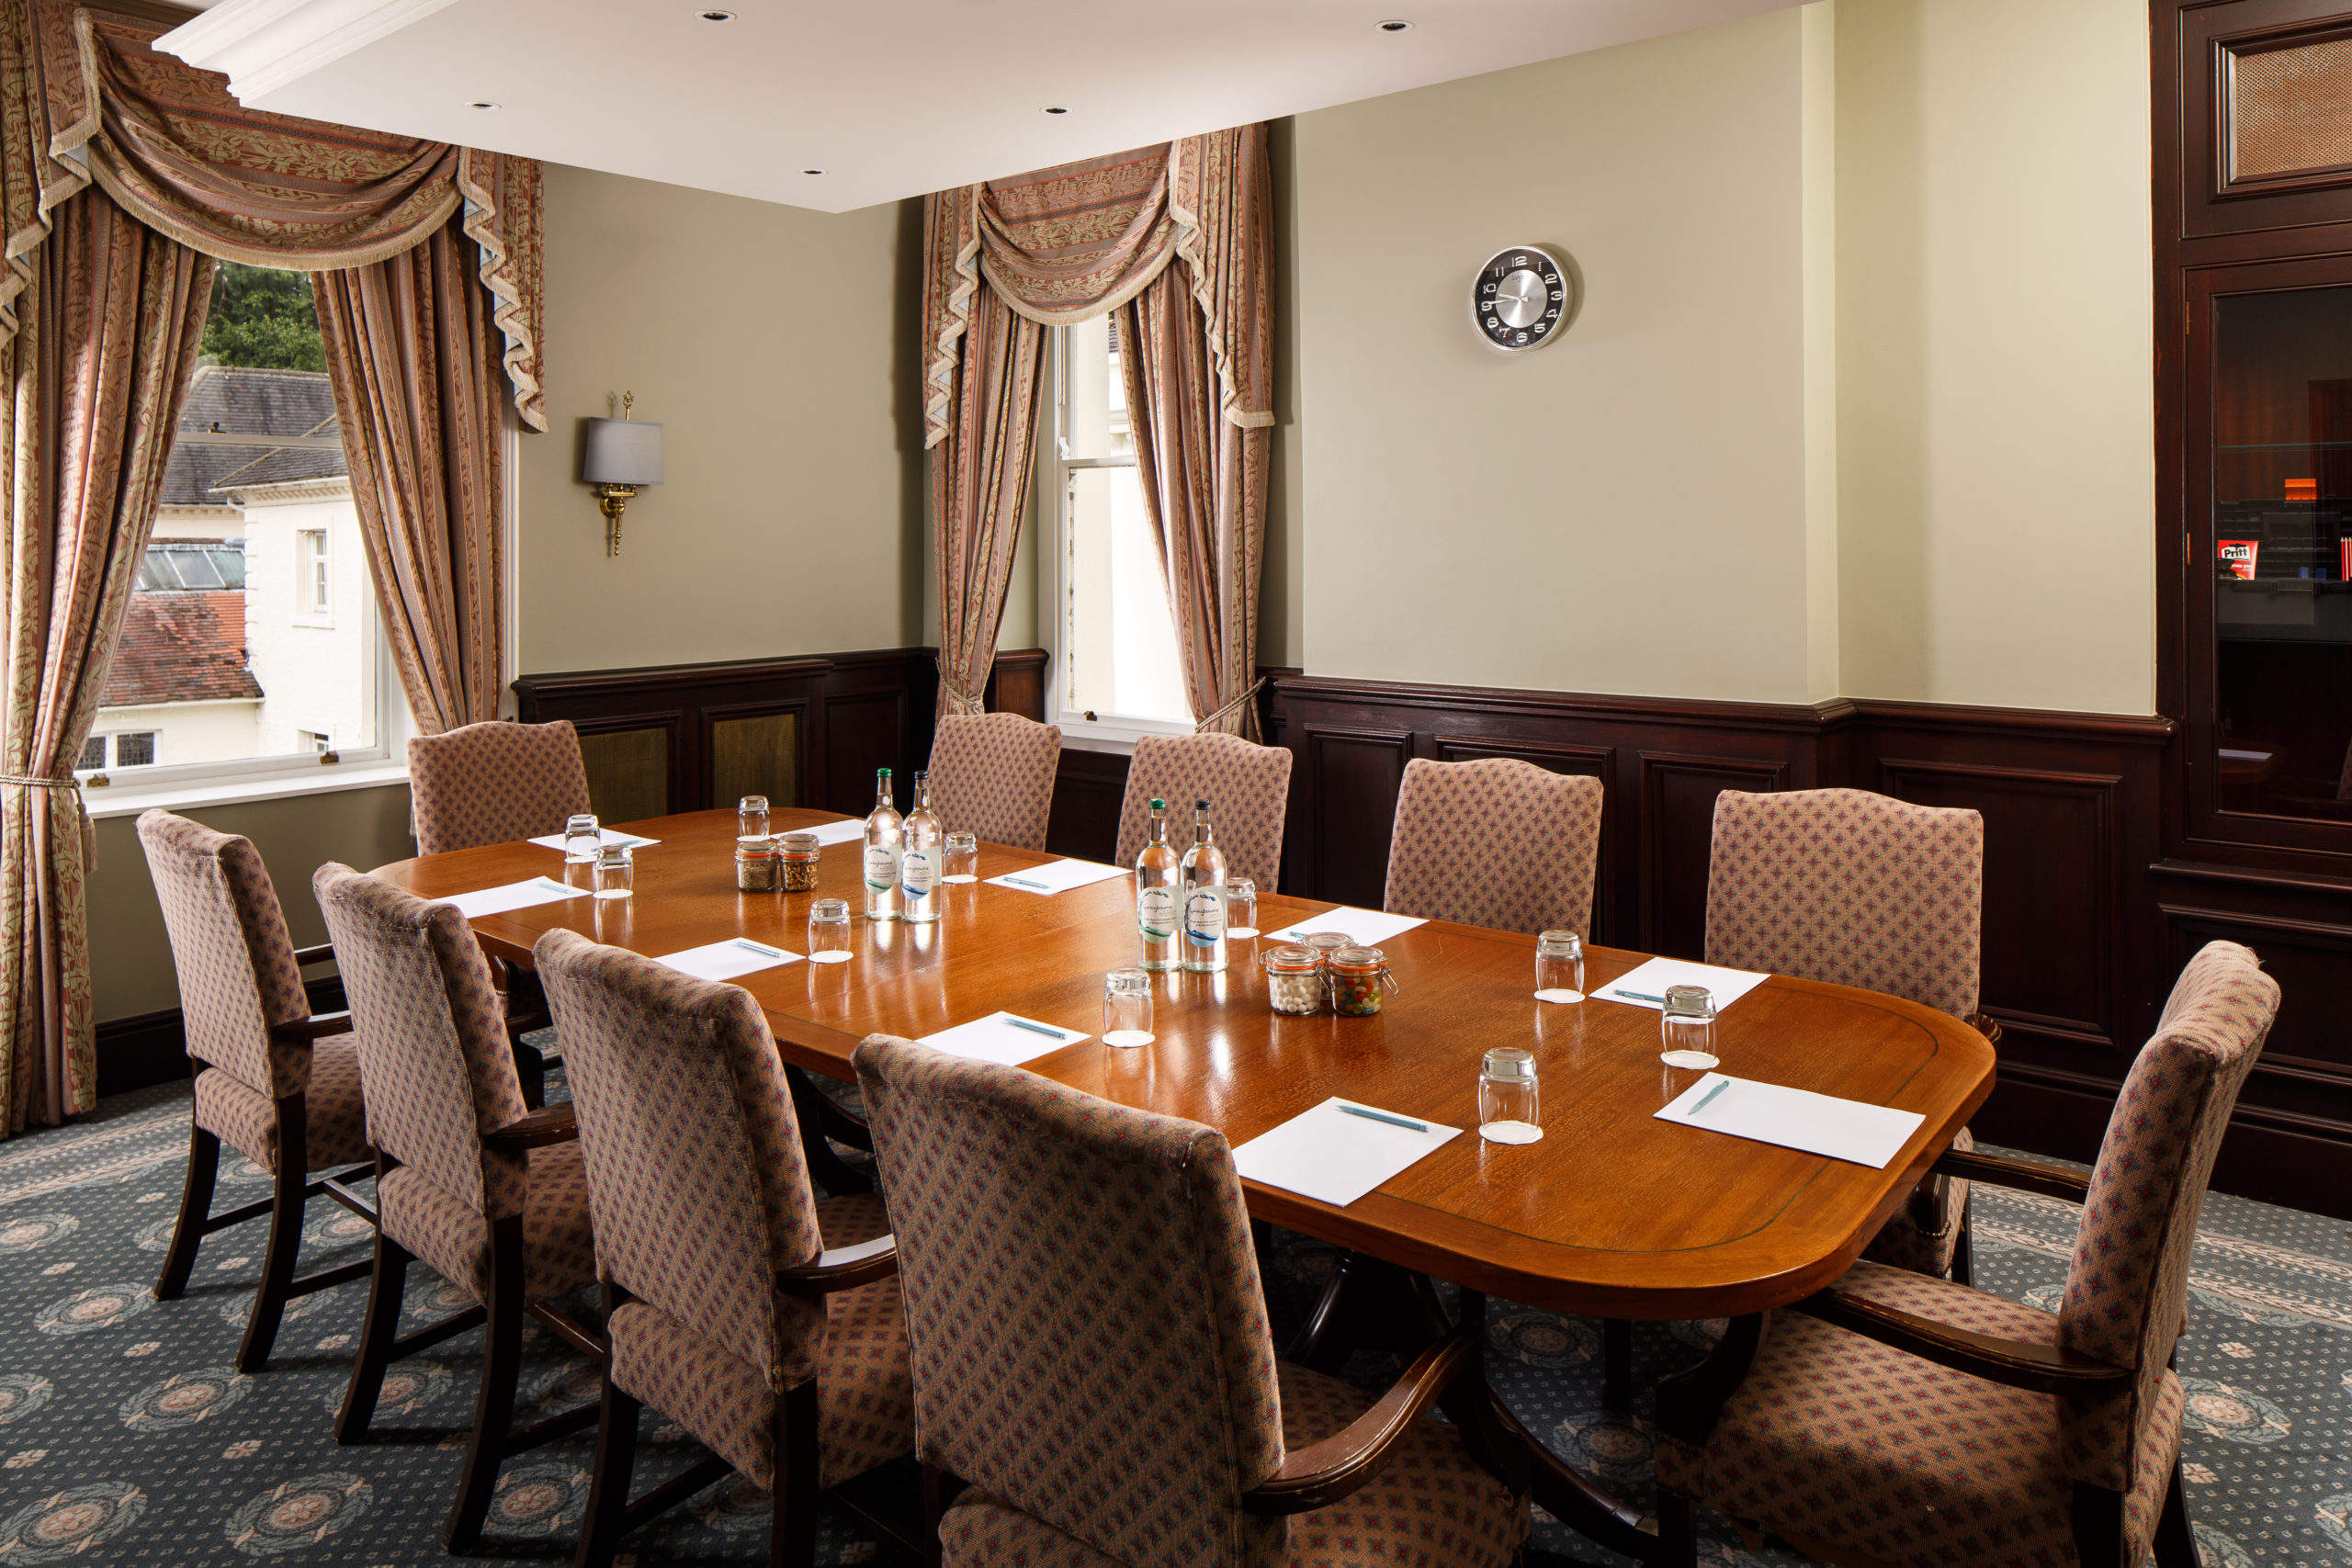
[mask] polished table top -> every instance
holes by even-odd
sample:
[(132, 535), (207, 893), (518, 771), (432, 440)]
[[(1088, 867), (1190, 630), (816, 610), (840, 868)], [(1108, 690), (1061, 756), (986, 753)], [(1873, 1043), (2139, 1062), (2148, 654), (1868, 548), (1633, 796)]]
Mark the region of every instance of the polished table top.
[[(1752, 1312), (1798, 1300), (1839, 1275), (1992, 1089), (1996, 1055), (1984, 1037), (1948, 1014), (1881, 994), (1777, 976), (1724, 1010), (1717, 1049), (1725, 1073), (1923, 1112), (1925, 1123), (1884, 1171), (1657, 1121), (1653, 1114), (1699, 1076), (1660, 1064), (1657, 1013), (1598, 998), (1565, 1007), (1533, 1000), (1532, 937), (1433, 921), (1382, 943), (1399, 987), (1373, 1018), (1272, 1014), (1254, 941), (1237, 942), (1226, 974), (1156, 976), (1155, 1043), (1132, 1051), (1088, 1041), (1032, 1060), (1027, 1068), (1106, 1098), (1217, 1126), (1236, 1146), (1334, 1094), (1464, 1129), (1463, 1134), (1346, 1209), (1248, 1182), (1252, 1214), (1389, 1261), (1533, 1305), (1618, 1317), (1694, 1318)], [(740, 934), (804, 953), (808, 905), (820, 896), (850, 900), (856, 956), (847, 964), (793, 964), (744, 977), (789, 1062), (845, 1079), (851, 1049), (871, 1032), (919, 1036), (1002, 1010), (1099, 1036), (1103, 974), (1137, 962), (1129, 877), (1046, 897), (983, 885), (952, 885), (936, 927), (864, 921), (858, 842), (827, 847), (817, 893), (738, 894), (733, 886), (734, 813), (714, 810), (625, 826), (662, 842), (638, 852), (632, 899), (560, 901), (472, 921), (487, 951), (526, 964), (539, 935), (561, 928), (655, 956)], [(1476, 1134), (1476, 1082), (1482, 1052), (1498, 1043), (1531, 1046), (1541, 1072), (1543, 1140), (1528, 1146), (1491, 1145)], [(404, 861), (377, 873), (429, 897), (561, 872), (558, 851), (512, 843)], [(1331, 904), (1261, 894), (1260, 929), (1282, 930)], [(1586, 987), (1596, 993), (1645, 955), (1589, 947)], [(984, 844), (982, 879), (1057, 857)], [(771, 823), (776, 832), (835, 818), (832, 813), (780, 810)]]

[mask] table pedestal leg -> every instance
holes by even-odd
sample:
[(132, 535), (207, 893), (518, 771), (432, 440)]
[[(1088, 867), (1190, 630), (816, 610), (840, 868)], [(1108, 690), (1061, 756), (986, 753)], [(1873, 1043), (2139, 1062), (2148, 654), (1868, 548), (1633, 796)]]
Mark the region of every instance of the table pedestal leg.
[(1408, 1359), (1443, 1337), (1449, 1328), (1424, 1276), (1352, 1251), (1342, 1251), (1320, 1296), (1284, 1352), (1284, 1359), (1334, 1376), (1356, 1349), (1393, 1351)]
[(1604, 1409), (1618, 1413), (1629, 1412), (1632, 1404), (1634, 1362), (1633, 1325), (1627, 1320), (1608, 1318), (1602, 1320), (1602, 1337), (1603, 1341), (1601, 1404)]
[(1572, 1470), (1532, 1433), (1490, 1388), (1488, 1392), (1496, 1422), (1505, 1437), (1526, 1450), (1532, 1500), (1558, 1521), (1601, 1546), (1642, 1562), (1657, 1562), (1657, 1538), (1644, 1529), (1642, 1513)]

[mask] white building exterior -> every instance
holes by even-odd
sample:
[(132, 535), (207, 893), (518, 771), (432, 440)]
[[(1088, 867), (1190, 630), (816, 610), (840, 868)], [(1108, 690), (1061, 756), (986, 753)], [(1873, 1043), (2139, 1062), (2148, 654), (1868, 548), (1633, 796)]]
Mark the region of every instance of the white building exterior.
[[(246, 564), (246, 642), (249, 664), (265, 694), (254, 718), (254, 756), (373, 745), (377, 732), (376, 697), (380, 685), (374, 593), (346, 475), (261, 485), (235, 491), (242, 508)], [(305, 545), (305, 533), (324, 546), (322, 605), (313, 572), (312, 545)]]

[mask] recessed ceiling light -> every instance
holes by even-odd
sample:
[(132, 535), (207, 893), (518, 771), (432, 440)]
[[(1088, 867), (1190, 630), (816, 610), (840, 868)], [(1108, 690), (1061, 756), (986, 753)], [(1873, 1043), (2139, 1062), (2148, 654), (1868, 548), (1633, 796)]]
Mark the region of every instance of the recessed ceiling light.
[(802, 171), (805, 175), (821, 175), (826, 172), (820, 168), (807, 168)]
[(701, 10), (697, 14), (699, 18), (707, 22), (719, 23), (730, 22), (736, 19), (736, 13), (723, 9), (713, 8)]
[(472, 109), (486, 111), (496, 110), (502, 107), (500, 104), (491, 101), (473, 101), (469, 106)]
[(1400, 33), (1410, 30), (1414, 25), (1411, 21), (1400, 19), (1388, 19), (1378, 24), (1380, 30), (1392, 34)]
[(1070, 112), (1067, 107), (1048, 107), (1044, 109), (1044, 113), (1053, 116), (1058, 116), (1065, 115)]

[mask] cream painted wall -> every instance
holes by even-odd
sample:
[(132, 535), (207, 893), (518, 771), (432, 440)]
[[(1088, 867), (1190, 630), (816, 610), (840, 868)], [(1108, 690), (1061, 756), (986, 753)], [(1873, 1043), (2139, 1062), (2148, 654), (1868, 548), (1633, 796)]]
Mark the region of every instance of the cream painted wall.
[[(1297, 288), (1292, 368), (1297, 435), (1281, 476), (1294, 491), (1303, 662), (1310, 671), (1355, 677), (1766, 701), (1807, 699), (1801, 16), (1791, 10), (1297, 117), (1292, 206)], [(1468, 283), (1487, 254), (1515, 242), (1556, 246), (1582, 275), (1583, 302), (1564, 343), (1509, 359), (1478, 342), (1466, 320)]]
[[(522, 437), (519, 518), (520, 669), (526, 673), (907, 646), (921, 639), (924, 559), (912, 304), (921, 212), (904, 204), (833, 216), (550, 164), (545, 174), (548, 434)], [(634, 389), (639, 416), (664, 423), (666, 482), (628, 504), (620, 558), (607, 559), (594, 496), (576, 481), (579, 419), (606, 414), (606, 394)]]
[(1838, 555), (1842, 689), (1847, 695), (2143, 714), (2154, 711), (2153, 368), (2147, 14), (2140, 0), (1837, 0)]

